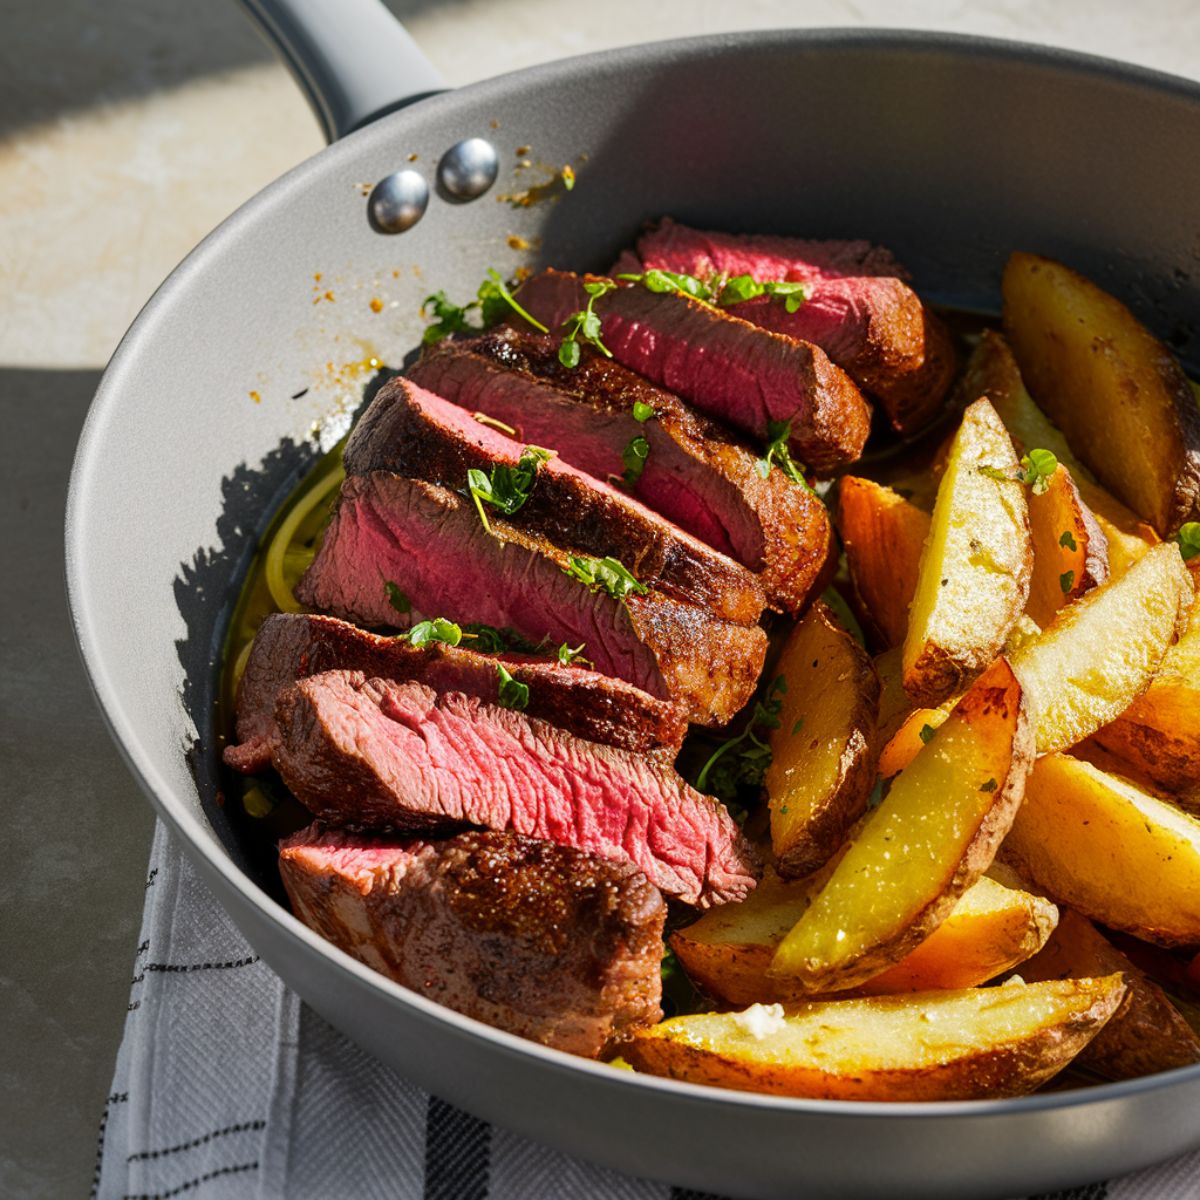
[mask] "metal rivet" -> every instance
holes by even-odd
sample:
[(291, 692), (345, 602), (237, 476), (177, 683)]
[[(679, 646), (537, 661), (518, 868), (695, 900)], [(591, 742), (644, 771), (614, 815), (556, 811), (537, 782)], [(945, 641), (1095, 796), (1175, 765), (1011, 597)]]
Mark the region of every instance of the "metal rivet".
[(368, 211), (371, 224), (379, 231), (385, 233), (398, 233), (408, 230), (418, 222), (425, 213), (429, 199), (429, 186), (420, 173), (409, 168), (394, 173), (379, 181), (372, 190), (368, 203)]
[(450, 199), (469, 200), (482, 196), (492, 185), (498, 176), (499, 164), (497, 152), (489, 142), (481, 138), (471, 138), (459, 142), (446, 151), (438, 164), (437, 176), (440, 187)]

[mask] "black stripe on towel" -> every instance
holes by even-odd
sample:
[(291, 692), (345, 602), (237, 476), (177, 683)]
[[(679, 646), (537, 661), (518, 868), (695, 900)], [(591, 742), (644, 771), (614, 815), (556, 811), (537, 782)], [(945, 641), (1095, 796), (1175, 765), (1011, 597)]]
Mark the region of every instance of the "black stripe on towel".
[(217, 1138), (248, 1131), (259, 1131), (265, 1129), (267, 1121), (261, 1119), (230, 1125), (184, 1142), (161, 1149), (140, 1152), (129, 1155), (127, 1162), (152, 1160), (193, 1149), (206, 1144)]
[(90, 1194), (91, 1200), (95, 1200), (99, 1187), (101, 1177), (106, 1128), (110, 1109), (115, 1104), (128, 1102), (128, 1092), (110, 1094), (106, 1100), (99, 1126), (97, 1152), (93, 1178)]
[(168, 1200), (201, 1187), (205, 1183), (213, 1179), (258, 1170), (260, 1164), (256, 1161), (242, 1164), (236, 1164), (216, 1169), (186, 1181), (168, 1190), (151, 1193), (125, 1194), (122, 1200)]
[(489, 1187), (490, 1125), (459, 1110), (434, 1096), (430, 1096), (427, 1111), (425, 1161), (425, 1200), (486, 1200)]
[(1108, 1182), (1100, 1182), (1051, 1192), (1029, 1197), (1028, 1200), (1105, 1200), (1108, 1196)]
[(670, 1194), (670, 1200), (722, 1200), (721, 1197), (708, 1193), (686, 1188), (674, 1187)]

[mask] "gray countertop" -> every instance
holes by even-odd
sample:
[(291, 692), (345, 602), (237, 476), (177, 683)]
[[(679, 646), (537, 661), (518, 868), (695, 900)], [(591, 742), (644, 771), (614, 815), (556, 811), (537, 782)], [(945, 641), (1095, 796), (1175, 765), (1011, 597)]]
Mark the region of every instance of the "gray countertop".
[[(76, 438), (102, 368), (122, 332), (157, 283), (205, 232), (268, 181), (321, 147), (316, 127), (290, 82), (232, 5), (136, 0), (101, 7), (90, 0), (6, 0), (0, 16), (0, 422), (6, 453), (0, 496), (6, 557), (0, 596), (0, 775), (11, 854), (0, 885), (0, 1196), (56, 1197), (84, 1194), (94, 1168), (98, 1123), (125, 1012), (152, 820), (95, 711), (71, 637), (62, 582), (62, 522), (67, 479)], [(953, 29), (1047, 42), (1118, 56), (1182, 74), (1200, 75), (1200, 10), (1194, 0), (1155, 0), (1139, 5), (993, 0), (972, 4), (942, 0), (747, 0), (735, 6), (708, 0), (611, 0), (594, 7), (553, 0), (393, 0), (434, 62), (456, 84), (539, 61), (636, 40), (749, 27), (870, 24)]]

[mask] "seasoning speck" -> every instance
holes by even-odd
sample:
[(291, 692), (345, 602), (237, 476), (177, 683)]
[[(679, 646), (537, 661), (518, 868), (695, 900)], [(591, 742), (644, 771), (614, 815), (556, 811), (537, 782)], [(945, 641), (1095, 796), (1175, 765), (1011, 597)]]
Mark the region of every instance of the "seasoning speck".
[(515, 153), (518, 158), (524, 158), (530, 153), (531, 147), (527, 145), (523, 145), (516, 149)]
[(370, 308), (372, 312), (378, 314), (384, 309), (384, 302), (376, 296), (370, 300)]
[(407, 157), (407, 161), (412, 162), (418, 161), (418, 155), (415, 153), (410, 153)]
[(515, 251), (525, 251), (531, 249), (531, 243), (525, 238), (519, 235), (508, 235), (507, 243), (510, 248)]
[(249, 392), (249, 397), (257, 404), (261, 403), (262, 398), (259, 392), (253, 390)]

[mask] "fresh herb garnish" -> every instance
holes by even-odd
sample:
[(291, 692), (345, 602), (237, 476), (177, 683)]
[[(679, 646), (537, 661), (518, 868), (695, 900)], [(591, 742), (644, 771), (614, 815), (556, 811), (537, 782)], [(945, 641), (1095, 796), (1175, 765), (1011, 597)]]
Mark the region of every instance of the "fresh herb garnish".
[(495, 428), (509, 436), (515, 438), (517, 435), (517, 430), (513, 427), (505, 423), (482, 412), (476, 411), (471, 414), (473, 419), (479, 423)]
[(695, 276), (657, 268), (652, 268), (642, 273), (626, 273), (616, 276), (621, 280), (640, 284), (648, 290), (657, 294), (676, 293), (709, 303), (714, 300), (714, 291), (711, 284)]
[(462, 627), (462, 639), (471, 641), (471, 648), (482, 653), (517, 652), (535, 654), (540, 653), (544, 648), (545, 638), (541, 644), (532, 643), (510, 627), (499, 628), (482, 623), (469, 623)]
[(762, 699), (756, 702), (748, 720), (741, 732), (725, 739), (704, 764), (696, 776), (695, 785), (697, 790), (714, 795), (727, 802), (734, 800), (741, 786), (761, 786), (772, 759), (771, 747), (757, 731), (779, 729), (781, 721), (782, 698), (787, 689), (786, 679), (782, 675), (775, 678)]
[(717, 295), (716, 303), (723, 307), (740, 303), (763, 296), (782, 299), (787, 313), (795, 313), (807, 300), (811, 294), (809, 286), (799, 282), (777, 281), (758, 282), (750, 274), (742, 274), (726, 280)]
[(563, 643), (558, 647), (557, 656), (559, 663), (563, 665), (570, 665), (575, 662), (588, 663), (589, 661), (581, 656), (586, 646), (585, 642), (574, 648), (567, 643)]
[(1181, 554), (1185, 562), (1200, 554), (1200, 522), (1186, 522), (1181, 526), (1174, 539), (1179, 546)]
[(411, 612), (411, 601), (395, 582), (385, 579), (383, 583), (385, 593), (392, 608), (403, 615)]
[[(544, 333), (550, 331), (520, 305), (497, 270), (489, 269), (485, 279), (478, 288), (476, 298), (463, 306), (453, 305), (443, 290), (428, 296), (422, 304), (421, 314), (434, 317), (434, 321), (425, 329), (422, 340), (426, 344), (431, 344), (456, 333), (475, 332), (495, 324), (505, 318), (509, 310), (513, 311), (534, 328)], [(469, 323), (468, 315), (475, 311), (479, 312), (481, 325)]]
[(498, 464), (488, 473), (476, 468), (469, 469), (467, 473), (468, 488), (485, 528), (491, 533), (490, 525), (483, 508), (484, 502), (511, 516), (528, 501), (540, 465), (554, 456), (556, 452), (535, 446), (525, 446), (516, 465)]
[(995, 791), (998, 785), (996, 779), (994, 777), (990, 778), (981, 785), (979, 791), (986, 793), (990, 793)]
[(573, 168), (569, 165), (564, 165), (561, 169), (560, 174), (564, 188), (568, 191), (573, 190), (576, 182), (576, 174)]
[(791, 736), (796, 736), (802, 728), (804, 724), (804, 718), (799, 718), (793, 725), (791, 732)]
[(646, 439), (640, 435), (632, 438), (622, 452), (622, 460), (625, 468), (622, 476), (625, 486), (631, 490), (635, 487), (643, 472), (650, 448)]
[(563, 568), (566, 574), (584, 583), (593, 591), (603, 590), (614, 598), (622, 599), (630, 593), (647, 594), (648, 588), (642, 584), (616, 559), (609, 557), (598, 559), (570, 555), (567, 567)]
[(1069, 570), (1060, 575), (1059, 580), (1060, 588), (1064, 595), (1069, 593), (1073, 587), (1075, 576), (1074, 570)]
[(637, 422), (644, 423), (655, 415), (653, 407), (641, 401), (635, 401), (632, 407), (632, 415)]
[(919, 731), (919, 736), (922, 743), (927, 745), (932, 741), (935, 736), (937, 731), (935, 727), (927, 723), (922, 725)]
[(1057, 469), (1059, 461), (1052, 452), (1042, 449), (1032, 449), (1020, 459), (1021, 470), (1018, 476), (1020, 481), (1029, 485), (1034, 495), (1043, 495), (1047, 489), (1051, 478)]
[(1068, 530), (1063, 532), (1059, 540), (1059, 545), (1073, 552), (1077, 551), (1077, 544), (1072, 533)]
[(498, 702), (501, 707), (521, 711), (527, 707), (529, 700), (529, 685), (516, 681), (502, 663), (496, 663), (499, 681)]
[(578, 365), (581, 355), (580, 340), (588, 342), (608, 357), (613, 356), (601, 339), (601, 320), (594, 310), (595, 300), (617, 287), (612, 280), (595, 280), (582, 283), (588, 298), (585, 308), (569, 316), (562, 326), (563, 337), (558, 350), (558, 357), (563, 366), (572, 369)]
[(793, 483), (808, 488), (807, 482), (799, 468), (792, 458), (788, 447), (791, 431), (791, 421), (768, 421), (767, 435), (768, 439), (764, 456), (756, 461), (755, 465), (758, 474), (764, 479), (768, 478), (772, 462), (776, 462), (787, 479)]
[(421, 647), (436, 642), (456, 647), (462, 639), (463, 632), (460, 626), (442, 617), (417, 623), (408, 632), (406, 636), (412, 646)]

